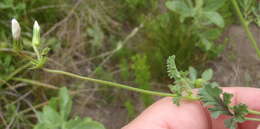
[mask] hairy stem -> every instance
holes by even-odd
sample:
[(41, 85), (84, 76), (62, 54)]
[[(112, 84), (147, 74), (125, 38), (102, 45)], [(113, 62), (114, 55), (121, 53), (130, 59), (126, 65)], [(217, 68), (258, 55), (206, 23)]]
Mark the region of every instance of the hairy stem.
[(244, 18), (240, 10), (236, 0), (231, 0), (232, 3), (236, 11), (237, 15), (238, 15), (240, 20), (247, 35), (251, 43), (251, 44), (255, 50), (258, 56), (259, 59), (260, 57), (260, 51), (257, 45), (257, 44), (256, 40), (255, 40), (253, 35), (249, 29), (249, 24)]
[[(176, 95), (174, 94), (159, 92), (147, 90), (137, 88), (122, 84), (106, 81), (92, 78), (86, 77), (71, 73), (63, 71), (58, 70), (46, 69), (45, 67), (44, 71), (51, 73), (60, 74), (68, 76), (79, 79), (93, 82), (109, 86), (125, 89), (132, 91), (133, 91), (145, 94), (152, 95), (167, 97), (176, 97)], [(185, 96), (184, 99), (191, 100), (199, 100), (199, 98), (192, 96)]]

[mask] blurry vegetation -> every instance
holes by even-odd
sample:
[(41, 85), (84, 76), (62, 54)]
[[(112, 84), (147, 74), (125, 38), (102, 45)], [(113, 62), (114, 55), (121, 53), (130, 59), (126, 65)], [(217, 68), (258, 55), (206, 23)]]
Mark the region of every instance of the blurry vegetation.
[[(101, 103), (111, 106), (115, 104), (125, 108), (128, 113), (128, 120), (130, 120), (136, 115), (138, 102), (145, 106), (149, 106), (153, 101), (152, 96), (142, 95), (136, 95), (126, 91), (122, 92), (106, 87), (99, 87), (94, 84), (45, 73), (41, 71), (20, 70), (27, 64), (26, 60), (20, 60), (25, 56), (32, 53), (17, 55), (7, 49), (11, 47), (12, 38), (11, 40), (10, 22), (12, 18), (16, 18), (20, 22), (22, 30), (22, 39), (25, 50), (33, 51), (29, 46), (31, 42), (32, 23), (36, 19), (41, 25), (42, 42), (44, 47), (49, 47), (50, 49), (47, 67), (60, 69), (83, 75), (111, 81), (117, 81), (132, 85), (136, 85), (140, 88), (150, 90), (156, 89), (153, 83), (164, 83), (169, 81), (166, 72), (166, 59), (171, 55), (176, 55), (176, 62), (178, 67), (182, 70), (187, 69), (191, 65), (201, 68), (207, 61), (213, 59), (219, 55), (225, 46), (225, 40), (220, 39), (225, 27), (235, 22), (233, 10), (228, 0), (185, 0), (185, 2), (177, 0), (121, 0), (117, 1), (113, 0), (91, 0), (87, 1), (81, 0), (1, 0), (0, 5), (0, 91), (1, 96), (0, 113), (0, 128), (21, 129), (28, 129), (33, 127), (36, 122), (34, 111), (43, 106), (54, 94), (53, 90), (45, 87), (39, 87), (26, 81), (10, 79), (5, 79), (8, 77), (21, 77), (30, 79), (48, 84), (47, 86), (54, 85), (58, 87), (65, 86), (74, 91), (80, 91), (75, 98), (75, 105), (80, 105), (83, 111), (88, 103), (93, 104), (94, 108), (100, 111), (105, 110), (101, 105)], [(256, 5), (252, 7), (250, 0), (244, 0), (248, 2), (240, 4), (250, 19), (254, 22), (259, 25), (259, 15), (260, 5), (256, 6), (257, 2), (252, 2)], [(49, 110), (53, 111), (49, 105), (43, 109), (43, 114)], [(44, 120), (40, 124), (47, 124)], [(168, 88), (165, 84), (162, 89)], [(95, 120), (102, 119), (97, 116)], [(175, 6), (176, 2), (181, 6)], [(92, 121), (89, 118), (85, 121)]]

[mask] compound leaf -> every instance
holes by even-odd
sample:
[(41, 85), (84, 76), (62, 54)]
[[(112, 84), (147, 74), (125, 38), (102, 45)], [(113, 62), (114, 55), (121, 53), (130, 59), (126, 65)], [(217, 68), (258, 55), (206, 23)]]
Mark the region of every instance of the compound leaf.
[(237, 127), (237, 123), (240, 123), (245, 121), (246, 119), (245, 120), (245, 115), (249, 114), (248, 113), (248, 107), (244, 104), (239, 104), (237, 105), (236, 105), (232, 108), (234, 113), (232, 114), (234, 114), (232, 118), (227, 120), (225, 120), (225, 123), (224, 121), (226, 127), (232, 129), (236, 129)]
[[(213, 118), (217, 118), (218, 116), (222, 114), (227, 115), (231, 115), (232, 117), (232, 113), (230, 111), (228, 106), (231, 102), (232, 94), (224, 93), (225, 94), (221, 94), (224, 92), (219, 88), (213, 85), (209, 84), (208, 83), (205, 87), (199, 90), (199, 94), (201, 98), (201, 99), (204, 103), (205, 106), (213, 106), (209, 108), (209, 112), (210, 111), (212, 112), (212, 116)], [(223, 100), (220, 96), (223, 95)]]

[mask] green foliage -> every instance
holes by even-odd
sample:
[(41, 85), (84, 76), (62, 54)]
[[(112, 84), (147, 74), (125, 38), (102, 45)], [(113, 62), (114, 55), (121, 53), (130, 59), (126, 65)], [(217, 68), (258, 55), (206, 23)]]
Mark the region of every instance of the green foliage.
[[(170, 1), (166, 2), (166, 7), (175, 12), (179, 14), (181, 22), (183, 22), (188, 18), (192, 18), (193, 20), (194, 25), (198, 26), (198, 27), (207, 25), (214, 24), (220, 27), (224, 27), (224, 21), (223, 19), (218, 12), (216, 12), (225, 2), (225, 0), (217, 1), (218, 0), (213, 0), (205, 2), (203, 1), (205, 0), (197, 0), (194, 5), (192, 0), (183, 1), (179, 0), (173, 0), (175, 1)], [(214, 3), (214, 7), (212, 7), (213, 5)]]
[(119, 66), (120, 68), (120, 75), (124, 81), (127, 81), (128, 80), (130, 76), (129, 69), (128, 61), (125, 59), (121, 59)]
[(93, 49), (96, 49), (101, 47), (102, 45), (103, 39), (104, 41), (104, 35), (105, 37), (103, 30), (96, 24), (92, 27), (94, 28), (88, 28), (87, 31), (88, 35), (92, 38), (90, 41), (91, 44)]
[(67, 129), (105, 129), (105, 127), (101, 124), (87, 117), (82, 119), (78, 117), (77, 117), (73, 119), (69, 119), (69, 115), (71, 111), (72, 103), (72, 99), (69, 95), (69, 93), (67, 89), (65, 88), (61, 88), (59, 92), (59, 96), (57, 98), (53, 98), (50, 100), (48, 105), (44, 107), (42, 112), (37, 112), (38, 123), (35, 125), (34, 129), (54, 129), (58, 128)]
[(125, 101), (124, 106), (126, 107), (128, 115), (128, 119), (131, 120), (135, 117), (137, 113), (136, 113), (134, 105), (132, 101), (130, 100), (132, 99), (127, 99), (129, 100)]
[(13, 17), (18, 17), (24, 14), (26, 9), (26, 3), (22, 2), (24, 1), (21, 1), (17, 2), (19, 1), (9, 0), (4, 0), (0, 2), (0, 10), (2, 10), (6, 12), (9, 12), (7, 13), (0, 13), (4, 15), (1, 15), (1, 18), (6, 17), (12, 18)]
[(223, 91), (219, 88), (217, 86), (211, 85), (205, 85), (205, 87), (201, 89), (200, 88), (199, 95), (201, 96), (201, 100), (203, 101), (205, 106), (210, 106), (208, 105), (214, 106), (208, 109), (208, 110), (212, 112), (211, 114), (213, 118), (215, 118), (219, 117), (219, 115), (223, 114), (227, 115), (231, 115), (233, 114), (229, 111), (229, 107), (228, 107), (231, 102), (232, 94), (224, 93), (223, 96), (223, 100), (220, 96), (222, 95)]
[(250, 23), (252, 22), (259, 26), (260, 26), (260, 3), (258, 1), (252, 0), (238, 0), (239, 5), (241, 9), (241, 13), (242, 12), (245, 19)]
[(240, 123), (246, 121), (245, 116), (249, 113), (248, 111), (248, 107), (244, 104), (237, 104), (239, 105), (235, 105), (233, 108), (234, 113), (233, 111), (233, 113), (234, 117), (225, 121), (225, 123), (226, 127), (232, 129), (236, 129), (237, 127), (237, 123)]
[(189, 72), (184, 72), (178, 71), (176, 66), (175, 63), (175, 56), (170, 56), (167, 62), (167, 67), (169, 75), (170, 78), (175, 79), (175, 80), (174, 84), (170, 85), (170, 88), (172, 92), (177, 96), (173, 98), (173, 102), (177, 105), (180, 105), (180, 101), (184, 98), (188, 96), (189, 97), (193, 97), (192, 91), (191, 89), (199, 86), (195, 86), (197, 85), (201, 86), (200, 87), (198, 95), (198, 99), (203, 102), (204, 105), (209, 107), (207, 109), (211, 112), (211, 116), (214, 118), (218, 118), (220, 115), (224, 115), (231, 116), (231, 118), (227, 120), (225, 120), (225, 124), (227, 128), (234, 129), (237, 127), (237, 123), (245, 122), (246, 118), (245, 117), (249, 112), (246, 105), (242, 104), (234, 105), (236, 106), (231, 106), (231, 100), (233, 96), (232, 94), (223, 92), (218, 86), (219, 85), (215, 82), (210, 82), (213, 76), (213, 72), (210, 68), (202, 73), (202, 78), (197, 79), (197, 74), (198, 72), (192, 67), (189, 68)]
[[(147, 57), (143, 55), (136, 55), (132, 57), (132, 59), (133, 65), (132, 63), (132, 68), (135, 74), (135, 82), (141, 89), (150, 90), (151, 88), (150, 83), (151, 77), (149, 69), (150, 69), (148, 64), (147, 63)], [(145, 106), (149, 106), (153, 101), (151, 97), (146, 95), (142, 95), (141, 97), (145, 105)]]
[(120, 3), (122, 5), (121, 9), (118, 14), (118, 18), (121, 20), (126, 21), (130, 21), (132, 23), (138, 23), (142, 22), (142, 19), (147, 16), (147, 15), (152, 13), (156, 10), (159, 3), (159, 1), (157, 0), (121, 0)]
[[(214, 33), (217, 31), (221, 31), (218, 29), (224, 27), (224, 20), (222, 16), (217, 12), (218, 9), (222, 7), (225, 2), (225, 0), (217, 1), (218, 0), (213, 0), (209, 2), (204, 2), (204, 0), (197, 0), (194, 5), (192, 0), (183, 1), (179, 0), (172, 0), (174, 1), (170, 1), (166, 2), (166, 7), (172, 11), (178, 14), (179, 14), (181, 23), (188, 22), (189, 22), (189, 25), (188, 24), (185, 26), (189, 26), (191, 33), (193, 36), (197, 37), (199, 41), (197, 41), (198, 43), (196, 44), (206, 51), (210, 51), (210, 49), (213, 49), (214, 40), (219, 36), (219, 33)], [(207, 36), (208, 32), (214, 32), (210, 34), (212, 34), (214, 38), (212, 39)], [(210, 27), (211, 25), (215, 25), (219, 28), (214, 28)], [(216, 4), (214, 5), (216, 6), (212, 7), (212, 3)]]
[(15, 70), (14, 61), (14, 60), (13, 56), (9, 55), (10, 54), (5, 54), (1, 53), (0, 56), (0, 79), (3, 79), (9, 74)]

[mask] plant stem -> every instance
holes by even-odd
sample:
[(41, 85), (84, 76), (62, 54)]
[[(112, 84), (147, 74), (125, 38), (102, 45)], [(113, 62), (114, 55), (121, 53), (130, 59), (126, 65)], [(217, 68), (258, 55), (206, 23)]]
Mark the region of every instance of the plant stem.
[(237, 15), (238, 15), (240, 20), (247, 35), (251, 43), (251, 44), (255, 50), (258, 56), (259, 59), (260, 57), (260, 51), (257, 45), (257, 44), (256, 40), (255, 40), (253, 35), (249, 29), (249, 24), (244, 18), (240, 10), (236, 0), (231, 0), (232, 3), (236, 11)]
[(260, 119), (259, 118), (255, 118), (245, 117), (246, 120), (252, 121), (256, 121), (260, 122)]
[(260, 115), (260, 112), (258, 111), (253, 110), (249, 109), (248, 108), (249, 114)]
[[(141, 93), (151, 95), (161, 96), (166, 97), (176, 97), (176, 95), (174, 94), (159, 92), (147, 90), (137, 88), (122, 84), (120, 84), (112, 82), (102, 80), (86, 77), (71, 73), (63, 71), (58, 70), (46, 69), (45, 67), (44, 71), (51, 73), (60, 74), (68, 76), (79, 79), (93, 82), (106, 85), (119, 88), (125, 89)], [(199, 98), (192, 96), (184, 96), (184, 99), (191, 100), (199, 100)]]
[(46, 88), (57, 90), (60, 89), (58, 87), (48, 84), (43, 83), (36, 81), (22, 78), (12, 78), (12, 80), (19, 81), (31, 84), (39, 86)]

